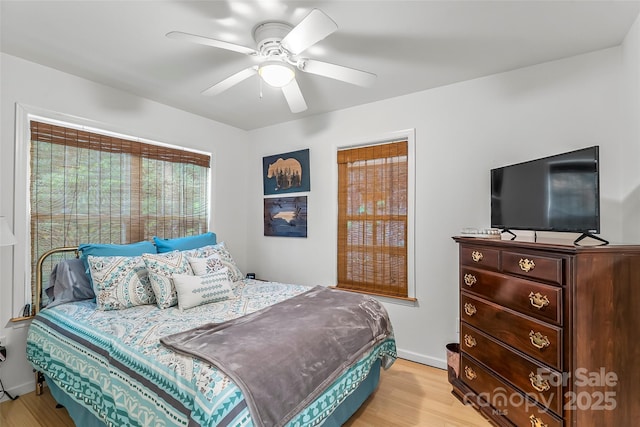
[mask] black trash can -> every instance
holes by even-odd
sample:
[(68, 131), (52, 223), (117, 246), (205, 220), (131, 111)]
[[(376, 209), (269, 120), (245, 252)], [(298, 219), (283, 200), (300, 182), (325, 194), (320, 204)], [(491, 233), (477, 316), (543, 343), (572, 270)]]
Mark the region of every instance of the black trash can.
[(452, 385), (459, 375), (460, 357), (460, 351), (458, 343), (450, 343), (446, 345), (448, 378), (448, 380)]

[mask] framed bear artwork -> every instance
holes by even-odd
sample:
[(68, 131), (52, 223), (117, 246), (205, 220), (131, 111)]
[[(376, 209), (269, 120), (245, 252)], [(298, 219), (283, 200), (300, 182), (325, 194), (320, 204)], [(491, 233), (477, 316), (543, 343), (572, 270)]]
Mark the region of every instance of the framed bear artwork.
[(309, 149), (302, 150), (263, 157), (263, 181), (264, 195), (270, 195), (299, 192), (305, 192), (310, 191), (309, 160)]

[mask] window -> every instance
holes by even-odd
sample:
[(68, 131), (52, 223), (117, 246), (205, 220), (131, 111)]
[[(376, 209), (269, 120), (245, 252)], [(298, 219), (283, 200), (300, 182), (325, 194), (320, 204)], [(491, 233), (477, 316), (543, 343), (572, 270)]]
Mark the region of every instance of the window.
[(408, 239), (409, 217), (409, 152), (407, 139), (402, 141), (347, 149), (340, 149), (337, 156), (338, 166), (338, 242), (337, 246), (338, 288), (400, 298), (412, 299), (409, 294)]
[[(30, 202), (31, 274), (32, 298), (35, 287), (35, 266), (39, 257), (50, 249), (63, 246), (74, 247), (88, 242), (121, 244), (149, 240), (155, 235), (166, 238), (199, 234), (208, 231), (209, 155), (191, 151), (31, 120), (30, 125), (30, 179), (29, 186)], [(43, 271), (50, 271), (58, 260), (50, 259)]]

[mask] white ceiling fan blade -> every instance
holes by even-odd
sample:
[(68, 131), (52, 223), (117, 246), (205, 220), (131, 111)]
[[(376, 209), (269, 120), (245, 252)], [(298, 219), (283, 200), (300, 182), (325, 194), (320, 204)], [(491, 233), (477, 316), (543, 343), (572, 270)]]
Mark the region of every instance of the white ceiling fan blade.
[(305, 50), (317, 42), (323, 39), (338, 29), (337, 24), (328, 16), (323, 12), (318, 9), (314, 9), (282, 39), (281, 44), (286, 50), (295, 55)]
[(254, 66), (240, 71), (223, 80), (202, 92), (203, 95), (212, 96), (219, 94), (235, 85), (256, 74), (257, 72), (257, 67)]
[(350, 83), (358, 86), (369, 87), (373, 85), (377, 77), (375, 74), (347, 67), (310, 59), (305, 59), (303, 62), (302, 71), (335, 79)]
[(307, 105), (298, 84), (294, 78), (290, 83), (282, 87), (282, 90), (290, 109), (292, 113), (298, 113), (307, 110)]
[(177, 31), (173, 31), (166, 34), (166, 37), (179, 40), (183, 40), (199, 44), (228, 50), (250, 55), (255, 55), (259, 53), (254, 49), (239, 45), (205, 37), (187, 33)]

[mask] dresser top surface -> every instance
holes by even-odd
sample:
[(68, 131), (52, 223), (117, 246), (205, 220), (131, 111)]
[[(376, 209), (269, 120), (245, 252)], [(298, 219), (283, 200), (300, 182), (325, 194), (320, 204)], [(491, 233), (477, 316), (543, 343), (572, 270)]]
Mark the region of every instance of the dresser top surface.
[(522, 248), (542, 250), (572, 254), (595, 252), (627, 252), (640, 253), (640, 245), (634, 244), (611, 244), (603, 245), (599, 242), (592, 243), (583, 241), (578, 245), (574, 245), (573, 239), (541, 238), (534, 239), (529, 237), (511, 240), (507, 239), (485, 238), (454, 236), (453, 239), (459, 243), (506, 248)]

